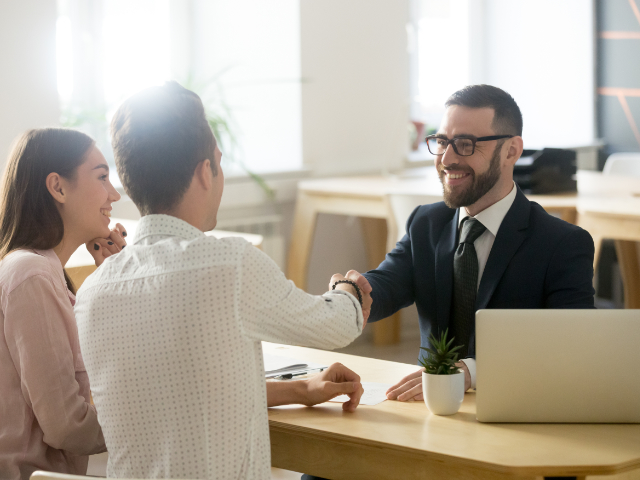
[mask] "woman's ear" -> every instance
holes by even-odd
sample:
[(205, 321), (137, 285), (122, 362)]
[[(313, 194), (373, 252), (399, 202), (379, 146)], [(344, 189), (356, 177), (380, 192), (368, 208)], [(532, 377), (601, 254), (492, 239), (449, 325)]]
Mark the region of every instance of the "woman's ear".
[(62, 183), (62, 179), (60, 175), (54, 172), (48, 175), (46, 179), (46, 186), (49, 192), (55, 200), (59, 203), (64, 204), (66, 201), (66, 193), (63, 187)]

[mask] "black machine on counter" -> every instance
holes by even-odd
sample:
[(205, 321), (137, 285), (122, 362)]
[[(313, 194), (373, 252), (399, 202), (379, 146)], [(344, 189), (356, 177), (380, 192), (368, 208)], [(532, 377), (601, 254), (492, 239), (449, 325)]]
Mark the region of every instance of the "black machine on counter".
[(522, 155), (515, 165), (514, 170), (514, 180), (524, 193), (535, 194), (545, 194), (577, 191), (576, 171), (577, 173), (576, 151), (553, 148), (545, 148), (541, 150), (523, 150)]

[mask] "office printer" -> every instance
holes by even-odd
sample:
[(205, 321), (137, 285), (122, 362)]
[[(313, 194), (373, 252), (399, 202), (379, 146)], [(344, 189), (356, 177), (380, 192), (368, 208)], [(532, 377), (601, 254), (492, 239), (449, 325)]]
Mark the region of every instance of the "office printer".
[(576, 170), (576, 151), (553, 148), (545, 148), (541, 150), (531, 150), (525, 149), (514, 167), (514, 180), (524, 193), (535, 194), (545, 194), (577, 191)]

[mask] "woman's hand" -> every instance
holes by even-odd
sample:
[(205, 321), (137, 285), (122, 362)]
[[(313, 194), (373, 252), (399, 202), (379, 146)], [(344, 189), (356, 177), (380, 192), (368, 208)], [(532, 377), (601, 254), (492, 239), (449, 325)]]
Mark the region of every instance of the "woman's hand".
[(122, 250), (126, 245), (125, 237), (127, 236), (127, 232), (121, 224), (117, 223), (115, 227), (111, 231), (109, 238), (96, 238), (85, 244), (87, 249), (94, 259), (97, 267), (98, 267), (103, 263), (106, 258)]

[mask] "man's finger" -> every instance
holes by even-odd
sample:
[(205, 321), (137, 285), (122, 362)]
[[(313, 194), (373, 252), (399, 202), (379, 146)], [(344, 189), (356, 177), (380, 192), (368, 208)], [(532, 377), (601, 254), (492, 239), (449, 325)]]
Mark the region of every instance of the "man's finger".
[(360, 387), (362, 385), (358, 382), (328, 382), (324, 385), (329, 394), (332, 395), (331, 398), (335, 398), (337, 396), (345, 394), (349, 395), (355, 393)]
[(321, 373), (323, 380), (337, 383), (350, 382), (356, 383), (360, 383), (360, 376), (342, 364), (338, 362), (331, 365), (328, 369)]
[(361, 290), (363, 294), (368, 294), (373, 290), (367, 279), (363, 275), (358, 272), (354, 270), (349, 270), (346, 275), (346, 278), (355, 282)]
[(424, 368), (421, 368), (421, 369), (408, 375), (404, 377), (397, 383), (389, 388), (386, 393), (388, 393), (399, 388), (408, 382), (419, 377), (421, 378)]
[(329, 285), (329, 290), (331, 290), (336, 281), (343, 280), (346, 278), (340, 274), (334, 274), (331, 278)]
[(398, 387), (392, 390), (388, 391), (387, 396), (388, 399), (397, 399), (406, 392), (414, 388), (418, 385), (421, 386), (422, 382), (422, 377), (410, 380)]
[(343, 410), (351, 412), (355, 411), (357, 407), (364, 392), (364, 390), (361, 384), (353, 384), (358, 386), (352, 393), (348, 394), (350, 398), (348, 401), (343, 403)]
[(419, 384), (415, 385), (414, 387), (398, 396), (397, 399), (399, 401), (404, 401), (422, 399), (422, 381), (420, 380)]

